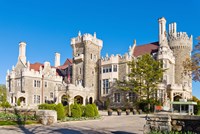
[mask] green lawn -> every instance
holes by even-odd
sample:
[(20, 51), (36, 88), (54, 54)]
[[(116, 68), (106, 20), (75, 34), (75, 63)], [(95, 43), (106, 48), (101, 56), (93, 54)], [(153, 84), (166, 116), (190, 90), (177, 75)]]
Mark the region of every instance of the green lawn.
[(25, 125), (34, 124), (38, 124), (38, 122), (36, 121), (29, 121), (23, 122), (25, 121), (20, 122), (14, 121), (0, 121), (0, 126), (13, 125)]

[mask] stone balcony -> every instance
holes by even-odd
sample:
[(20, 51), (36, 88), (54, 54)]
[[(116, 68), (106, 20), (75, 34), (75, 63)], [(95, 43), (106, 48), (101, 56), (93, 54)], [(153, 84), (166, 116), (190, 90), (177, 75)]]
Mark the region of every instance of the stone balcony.
[(74, 56), (74, 61), (80, 62), (84, 60), (84, 56), (85, 55), (81, 54), (78, 56)]

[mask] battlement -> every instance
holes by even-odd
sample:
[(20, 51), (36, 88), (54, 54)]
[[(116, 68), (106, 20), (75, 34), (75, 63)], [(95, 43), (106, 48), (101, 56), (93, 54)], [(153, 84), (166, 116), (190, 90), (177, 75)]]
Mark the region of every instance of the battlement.
[(103, 44), (103, 41), (99, 39), (96, 38), (96, 33), (93, 34), (95, 35), (88, 34), (90, 33), (86, 33), (82, 35), (81, 34), (79, 31), (78, 37), (72, 38), (71, 41), (71, 45), (79, 43), (86, 41), (90, 41), (96, 45), (101, 46), (102, 48)]
[(172, 48), (188, 48), (192, 49), (193, 38), (192, 35), (189, 37), (186, 32), (177, 32), (177, 25), (176, 23), (173, 23), (169, 24), (169, 34), (168, 38), (169, 42), (169, 46)]
[(172, 48), (178, 48), (176, 47), (181, 48), (188, 48), (192, 49), (193, 39), (192, 34), (189, 38), (186, 32), (177, 32), (177, 33), (176, 35), (172, 35), (174, 34), (169, 35), (168, 41), (169, 39), (169, 46)]
[(131, 60), (133, 58), (131, 56), (126, 53), (126, 55), (125, 53), (122, 57), (120, 54), (114, 55), (113, 54), (109, 57), (107, 53), (106, 56), (101, 58), (101, 61), (102, 65), (105, 64), (117, 63), (122, 62), (126, 62)]

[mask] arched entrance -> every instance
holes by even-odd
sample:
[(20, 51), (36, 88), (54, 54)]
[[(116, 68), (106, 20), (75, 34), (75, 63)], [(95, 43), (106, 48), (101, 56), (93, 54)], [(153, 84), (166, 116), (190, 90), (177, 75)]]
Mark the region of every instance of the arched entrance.
[(178, 95), (176, 96), (174, 96), (174, 101), (180, 101), (178, 100), (183, 98), (182, 97)]
[(25, 98), (26, 97), (22, 97), (18, 98), (18, 99), (20, 103), (20, 105), (24, 105), (26, 103)]
[(89, 104), (92, 104), (93, 102), (93, 100), (91, 96), (89, 99)]
[(61, 102), (63, 105), (64, 106), (68, 105), (68, 96), (67, 95), (63, 95), (61, 98)]
[(83, 97), (82, 97), (78, 95), (79, 96), (75, 96), (74, 98), (74, 102), (76, 102), (78, 104), (83, 104)]

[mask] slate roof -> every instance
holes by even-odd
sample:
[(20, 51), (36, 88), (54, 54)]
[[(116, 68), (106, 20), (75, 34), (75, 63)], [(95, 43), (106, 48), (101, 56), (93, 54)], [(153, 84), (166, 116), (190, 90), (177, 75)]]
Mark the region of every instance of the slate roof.
[(136, 46), (133, 53), (134, 58), (135, 57), (137, 57), (141, 55), (147, 54), (151, 54), (155, 52), (158, 52), (159, 44), (159, 42), (155, 42), (147, 44)]

